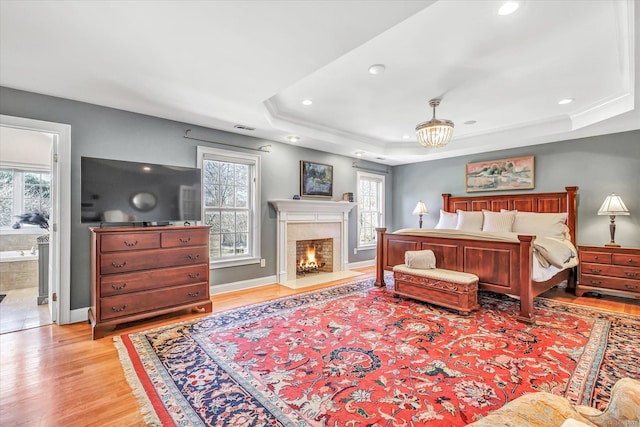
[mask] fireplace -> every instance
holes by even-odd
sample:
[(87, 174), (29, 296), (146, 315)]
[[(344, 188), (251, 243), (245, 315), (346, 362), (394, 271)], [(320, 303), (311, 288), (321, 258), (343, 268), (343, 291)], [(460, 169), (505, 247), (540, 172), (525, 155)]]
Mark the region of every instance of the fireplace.
[(328, 238), (326, 239), (302, 240), (296, 241), (296, 275), (297, 277), (315, 273), (329, 272), (333, 272), (333, 239)]
[[(348, 272), (348, 251), (349, 211), (354, 207), (356, 203), (312, 200), (271, 200), (270, 204), (276, 209), (278, 218), (277, 243), (277, 279), (278, 283), (295, 288), (301, 285), (292, 282), (304, 281), (316, 275), (310, 272), (316, 269), (320, 276), (326, 273), (337, 274), (341, 272)], [(320, 255), (324, 264), (322, 268), (303, 268), (304, 274), (298, 274), (298, 266), (301, 256), (299, 247), (304, 246), (305, 253), (308, 242), (313, 242), (316, 247), (316, 255), (318, 255), (318, 242), (322, 242), (320, 250)], [(300, 244), (301, 240), (307, 243)]]

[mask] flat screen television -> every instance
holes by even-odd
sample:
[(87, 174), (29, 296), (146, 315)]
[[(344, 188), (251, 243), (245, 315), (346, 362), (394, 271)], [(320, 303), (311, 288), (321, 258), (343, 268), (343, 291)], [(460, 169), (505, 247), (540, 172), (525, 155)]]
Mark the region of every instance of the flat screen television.
[(86, 157), (81, 157), (81, 222), (132, 223), (143, 223), (139, 225), (165, 225), (169, 223), (201, 220), (201, 169), (195, 168)]

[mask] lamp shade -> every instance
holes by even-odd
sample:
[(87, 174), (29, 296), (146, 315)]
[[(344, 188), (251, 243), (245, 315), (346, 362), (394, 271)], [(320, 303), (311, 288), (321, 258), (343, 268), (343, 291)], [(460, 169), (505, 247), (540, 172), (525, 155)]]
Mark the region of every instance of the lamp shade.
[(607, 196), (604, 202), (598, 211), (598, 215), (631, 215), (628, 209), (625, 205), (620, 196), (613, 193), (611, 195)]
[(428, 211), (426, 205), (421, 201), (419, 201), (413, 211), (413, 215), (419, 215), (428, 214)]

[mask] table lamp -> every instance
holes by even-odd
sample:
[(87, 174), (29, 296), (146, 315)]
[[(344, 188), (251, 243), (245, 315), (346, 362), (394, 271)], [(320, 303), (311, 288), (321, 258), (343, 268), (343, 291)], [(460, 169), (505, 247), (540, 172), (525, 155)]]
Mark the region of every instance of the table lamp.
[(610, 232), (611, 242), (604, 246), (619, 247), (621, 246), (615, 243), (615, 219), (616, 215), (630, 215), (629, 211), (623, 202), (620, 196), (612, 192), (611, 195), (607, 196), (604, 202), (598, 211), (598, 215), (610, 215), (610, 226), (609, 224)]
[(428, 211), (426, 205), (422, 202), (424, 201), (419, 201), (413, 211), (413, 215), (418, 215), (419, 217), (419, 228), (423, 228), (422, 227), (423, 222), (422, 217), (424, 214), (428, 214)]

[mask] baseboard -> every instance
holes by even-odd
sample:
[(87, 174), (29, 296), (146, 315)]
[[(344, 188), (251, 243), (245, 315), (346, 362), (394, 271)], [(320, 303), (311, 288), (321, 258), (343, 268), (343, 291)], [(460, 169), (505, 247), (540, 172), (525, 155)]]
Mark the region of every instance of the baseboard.
[(375, 266), (375, 259), (370, 259), (372, 260), (367, 260), (358, 262), (350, 263), (347, 264), (348, 269), (364, 268), (365, 267)]
[(70, 323), (88, 322), (88, 307), (84, 308), (76, 309), (70, 311), (69, 322)]
[(210, 294), (213, 295), (221, 294), (235, 291), (248, 289), (262, 286), (277, 283), (277, 278), (275, 275), (242, 281), (227, 283), (218, 285), (214, 285), (210, 286)]

